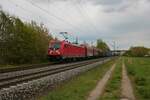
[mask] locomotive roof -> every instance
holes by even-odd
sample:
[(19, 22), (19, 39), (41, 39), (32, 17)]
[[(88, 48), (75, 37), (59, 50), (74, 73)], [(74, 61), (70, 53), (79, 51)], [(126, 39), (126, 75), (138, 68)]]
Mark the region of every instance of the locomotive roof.
[(101, 49), (91, 46), (83, 44), (78, 45), (80, 44), (75, 44), (70, 42), (66, 40), (62, 40), (62, 41), (55, 39), (57, 40), (53, 40), (49, 41), (54, 43), (55, 42), (59, 43), (57, 42), (68, 44), (70, 44), (74, 46), (83, 47), (92, 48), (102, 51)]
[(58, 42), (66, 44), (70, 44), (74, 46), (82, 47), (86, 47), (85, 46), (77, 44), (75, 44), (65, 40), (62, 41), (58, 40), (51, 40), (50, 43), (58, 43)]

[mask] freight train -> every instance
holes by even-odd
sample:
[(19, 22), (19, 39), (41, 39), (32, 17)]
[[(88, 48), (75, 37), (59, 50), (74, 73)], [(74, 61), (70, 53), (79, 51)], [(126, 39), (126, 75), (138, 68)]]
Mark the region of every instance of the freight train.
[(110, 54), (109, 53), (111, 52), (103, 53), (103, 51), (102, 50), (92, 46), (93, 47), (83, 44), (79, 45), (79, 44), (72, 43), (66, 40), (61, 41), (57, 40), (51, 40), (49, 44), (48, 53), (48, 58), (51, 60), (63, 60), (68, 59), (72, 60), (74, 59), (78, 60), (81, 59), (85, 59), (94, 58), (102, 56), (110, 56)]

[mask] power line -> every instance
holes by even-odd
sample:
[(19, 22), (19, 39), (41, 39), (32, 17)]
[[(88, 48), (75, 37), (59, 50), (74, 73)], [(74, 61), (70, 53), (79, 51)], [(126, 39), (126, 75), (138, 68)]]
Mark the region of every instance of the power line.
[[(10, 3), (13, 3), (15, 6), (20, 8), (24, 10), (22, 11), (25, 11), (29, 13), (33, 14), (33, 11), (31, 11), (27, 9), (26, 9), (19, 5), (10, 0), (8, 0), (12, 2)], [(48, 20), (47, 21), (54, 25), (54, 23), (52, 21)], [(27, 18), (20, 16), (25, 19)], [(57, 26), (56, 23), (55, 25)], [(40, 15), (39, 17), (41, 17)], [(31, 20), (31, 19), (30, 18), (30, 20)]]
[(36, 7), (37, 8), (38, 8), (46, 13), (51, 16), (54, 17), (59, 20), (66, 23), (67, 24), (73, 27), (74, 28), (79, 29), (77, 30), (84, 31), (82, 30), (68, 22), (63, 19), (62, 18), (55, 15), (46, 10), (32, 2), (28, 0), (25, 1)]
[(81, 19), (84, 19), (87, 24), (89, 28), (86, 29), (91, 29), (95, 31), (96, 30), (92, 28), (92, 24), (90, 24), (88, 19), (87, 18), (87, 17), (84, 12), (83, 12), (81, 7), (80, 6), (80, 2), (78, 1), (74, 2), (77, 3), (73, 5), (78, 9), (78, 11), (83, 18)]
[[(64, 15), (67, 15), (67, 18), (70, 18), (71, 20), (75, 20), (71, 17), (73, 16), (69, 16), (72, 14), (68, 14), (66, 10), (65, 12), (63, 10), (63, 14), (64, 13), (67, 13), (62, 15), (64, 16), (62, 17), (66, 17)], [(54, 8), (60, 10), (58, 11), (62, 10), (60, 7), (56, 7)], [(74, 34), (70, 35), (74, 38), (76, 37), (72, 35)], [(50, 4), (47, 6), (50, 7)], [(48, 3), (50, 3), (49, 0), (48, 1)], [(65, 8), (68, 9), (70, 8)], [(89, 29), (91, 28), (86, 28)], [(68, 7), (67, 5), (66, 7)], [(55, 4), (55, 6), (56, 6), (56, 5)], [(84, 19), (84, 18), (83, 17), (83, 19)], [(86, 22), (87, 22), (87, 21), (86, 20)]]
[[(86, 17), (87, 15), (86, 19), (87, 18), (89, 22), (98, 34), (99, 32), (99, 30), (98, 30), (93, 22), (88, 14), (88, 10), (87, 12), (86, 8), (83, 8), (85, 7), (81, 4), (82, 0), (79, 1), (78, 3), (80, 7), (81, 5), (81, 7), (83, 11), (84, 12), (85, 12)], [(84, 1), (85, 0), (83, 0), (83, 1)]]
[[(18, 7), (26, 11), (25, 9), (17, 4), (16, 4), (10, 0), (7, 0), (10, 2), (15, 5), (16, 8), (18, 8)], [(19, 17), (23, 17), (21, 18), (26, 19), (31, 20), (22, 16)]]
[[(81, 31), (83, 31), (79, 29), (70, 23), (65, 21), (65, 20), (51, 13), (47, 10), (46, 10), (43, 8), (30, 1), (26, 0), (26, 2), (30, 3), (31, 5), (35, 7), (40, 9), (42, 11), (47, 14), (51, 17), (57, 18), (56, 19), (66, 23), (72, 26), (73, 27), (74, 27), (79, 30)], [(20, 6), (16, 4), (16, 6), (21, 8), (26, 11), (33, 13), (33, 11), (27, 10), (21, 6)], [(82, 13), (82, 15), (86, 18), (86, 17), (82, 12), (81, 9), (82, 8), (79, 8), (81, 13)], [(49, 19), (48, 22), (52, 23), (54, 22), (51, 22)], [(90, 23), (89, 25), (91, 25)], [(88, 22), (88, 21), (87, 20), (87, 22)]]
[[(57, 27), (61, 27), (60, 26), (59, 24), (59, 26), (54, 23), (50, 20), (48, 20), (50, 19), (46, 20), (52, 24), (51, 27), (52, 28), (53, 27), (53, 28), (55, 31), (58, 30), (60, 31), (59, 28), (56, 29), (56, 28)], [(33, 11), (31, 11), (27, 9), (26, 9), (19, 5), (11, 1), (15, 6), (20, 8), (29, 13), (33, 14)], [(27, 18), (23, 17), (21, 17), (25, 19)], [(55, 25), (55, 28), (53, 25)], [(39, 17), (41, 17), (40, 15)], [(33, 6), (33, 5), (32, 4), (32, 6)], [(44, 13), (45, 13), (45, 12), (44, 11)], [(49, 15), (49, 14), (48, 13), (48, 15)], [(51, 17), (51, 16), (50, 15), (50, 17)], [(31, 20), (31, 19), (30, 18), (30, 20)], [(53, 29), (51, 29), (51, 30), (52, 30)]]
[[(32, 10), (26, 9), (23, 6), (18, 5), (17, 3), (11, 1), (16, 7), (18, 7), (24, 10), (23, 11), (25, 11), (29, 13), (33, 14), (33, 11)], [(59, 28), (57, 29), (54, 26), (53, 28), (52, 27), (54, 24), (50, 28), (52, 28), (51, 31), (53, 33), (52, 29), (54, 29), (55, 30), (55, 32), (58, 32), (58, 30), (60, 31)], [(51, 20), (47, 20), (48, 22), (52, 23)], [(74, 36), (72, 38), (74, 38)], [(24, 19), (25, 19), (25, 16)], [(32, 5), (33, 6), (33, 5)], [(45, 12), (44, 12), (45, 13)], [(41, 17), (41, 16), (40, 16)], [(31, 20), (31, 19), (30, 19)]]
[[(75, 20), (71, 17), (73, 16), (69, 16), (72, 14), (68, 14), (66, 10), (65, 12), (63, 11), (64, 14), (60, 16), (63, 17), (61, 16), (66, 17), (66, 16), (63, 15), (67, 15), (67, 20), (69, 17), (70, 19), (71, 20)], [(54, 8), (60, 10), (58, 11), (63, 10), (59, 7), (56, 7)], [(50, 6), (50, 4), (48, 4), (48, 9)], [(50, 0), (48, 0), (48, 3), (50, 3)], [(65, 8), (68, 9), (70, 8)], [(55, 4), (54, 6), (56, 6)], [(66, 5), (66, 7), (67, 7), (67, 6)]]

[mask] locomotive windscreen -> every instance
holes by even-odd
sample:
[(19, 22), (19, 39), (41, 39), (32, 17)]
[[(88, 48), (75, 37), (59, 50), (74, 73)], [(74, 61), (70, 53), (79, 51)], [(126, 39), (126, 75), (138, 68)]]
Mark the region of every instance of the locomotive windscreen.
[(51, 43), (49, 46), (50, 49), (59, 49), (60, 47), (60, 42), (53, 42), (55, 43)]

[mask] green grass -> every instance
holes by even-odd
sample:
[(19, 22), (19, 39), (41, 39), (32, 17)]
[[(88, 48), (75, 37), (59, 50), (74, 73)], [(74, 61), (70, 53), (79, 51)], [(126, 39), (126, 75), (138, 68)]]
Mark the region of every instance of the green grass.
[(86, 100), (87, 97), (92, 89), (95, 88), (96, 85), (98, 81), (103, 75), (110, 67), (114, 62), (114, 60), (112, 61), (110, 61), (102, 65), (100, 65), (96, 68), (81, 74), (81, 75), (78, 76), (73, 78), (71, 81), (64, 83), (51, 91), (45, 96), (41, 97), (40, 100)]
[(121, 87), (120, 89), (121, 85), (121, 81), (122, 69), (122, 59), (118, 60), (117, 59), (116, 67), (110, 80), (109, 80), (104, 92), (102, 96), (100, 96), (102, 97), (98, 99), (100, 100), (119, 100), (120, 98), (121, 93), (120, 95)]
[(131, 58), (125, 58), (125, 62), (128, 72), (129, 75), (131, 80), (132, 80), (133, 86), (134, 86), (135, 94), (136, 95), (137, 99), (142, 100), (150, 100), (150, 58), (142, 57), (144, 58), (140, 57), (142, 58), (137, 57), (133, 58), (129, 57)]

